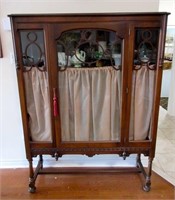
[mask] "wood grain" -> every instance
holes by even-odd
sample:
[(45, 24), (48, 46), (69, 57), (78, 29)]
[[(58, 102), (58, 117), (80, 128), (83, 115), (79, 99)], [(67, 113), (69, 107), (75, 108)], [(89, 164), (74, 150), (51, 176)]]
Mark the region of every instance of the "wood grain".
[(0, 169), (1, 177), (1, 199), (42, 199), (107, 199), (167, 199), (175, 199), (175, 190), (174, 186), (169, 183), (155, 173), (153, 173), (152, 178), (152, 188), (150, 192), (144, 192), (142, 189), (142, 177), (140, 174), (130, 173), (120, 173), (86, 174), (70, 174), (48, 175), (39, 175), (36, 184), (37, 189), (36, 193), (32, 194), (28, 192), (28, 169)]

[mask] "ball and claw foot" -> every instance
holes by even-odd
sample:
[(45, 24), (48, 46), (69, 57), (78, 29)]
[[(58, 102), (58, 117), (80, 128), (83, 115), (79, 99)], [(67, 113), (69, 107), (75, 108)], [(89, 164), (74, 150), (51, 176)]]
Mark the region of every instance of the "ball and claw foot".
[(30, 187), (30, 185), (28, 191), (31, 193), (35, 193), (36, 191), (36, 187), (34, 186)]

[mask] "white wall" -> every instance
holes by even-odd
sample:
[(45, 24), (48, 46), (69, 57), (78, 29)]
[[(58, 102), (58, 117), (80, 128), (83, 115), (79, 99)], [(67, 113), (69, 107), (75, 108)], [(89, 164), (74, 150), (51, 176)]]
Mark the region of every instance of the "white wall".
[(168, 24), (169, 26), (174, 25), (175, 25), (175, 0), (159, 0), (159, 11), (165, 12), (163, 11), (169, 12), (171, 13), (168, 18)]
[[(162, 89), (161, 96), (164, 97), (169, 97), (168, 104), (168, 114), (174, 116), (175, 116), (175, 32), (174, 34), (174, 45), (173, 56), (172, 69), (168, 70), (164, 70), (163, 72)], [(162, 11), (166, 11), (171, 13), (168, 18), (168, 26), (174, 28), (175, 28), (175, 0), (160, 0), (159, 6), (159, 10)]]
[(172, 67), (171, 72), (170, 83), (169, 87), (170, 89), (169, 93), (168, 108), (168, 114), (175, 117), (175, 34), (174, 37), (174, 49), (173, 56)]
[(169, 97), (170, 90), (170, 86), (171, 74), (171, 69), (167, 69), (169, 70), (163, 70), (162, 82), (161, 91), (161, 97)]
[(1, 167), (13, 167), (26, 166), (27, 163), (25, 159), (25, 152), (23, 140), (23, 134), (21, 118), (17, 84), (15, 67), (14, 63), (11, 58), (11, 55), (13, 51), (11, 32), (4, 30), (2, 21), (7, 20), (7, 14), (32, 13), (71, 13), (110, 12), (153, 12), (158, 11), (159, 5), (159, 0), (147, 0), (145, 4), (145, 0), (77, 0), (17, 0), (0, 0), (0, 34), (1, 38), (4, 57), (0, 59), (0, 127), (0, 157)]
[[(168, 26), (173, 27), (171, 26), (175, 27), (175, 0), (160, 0), (159, 3), (159, 11), (164, 11), (172, 13), (168, 16)], [(161, 97), (169, 97), (170, 89), (170, 81), (172, 72), (170, 68), (169, 70), (164, 70), (163, 73), (162, 88), (161, 93)]]

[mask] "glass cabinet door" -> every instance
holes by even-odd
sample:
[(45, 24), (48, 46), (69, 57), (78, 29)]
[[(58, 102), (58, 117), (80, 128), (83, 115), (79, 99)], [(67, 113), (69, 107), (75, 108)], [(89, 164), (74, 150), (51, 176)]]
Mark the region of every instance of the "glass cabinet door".
[(57, 66), (59, 81), (58, 79), (59, 106), (61, 121), (61, 141), (66, 142), (83, 142), (92, 141), (90, 142), (120, 141), (120, 126), (121, 92), (121, 79), (123, 43), (123, 38), (119, 37), (116, 32), (112, 31), (95, 29), (78, 29), (63, 32), (57, 41)]
[(20, 36), (22, 63), (23, 78), (24, 82), (25, 89), (26, 105), (28, 124), (29, 133), (31, 141), (38, 142), (51, 142), (52, 138), (51, 129), (51, 121), (50, 102), (50, 98), (48, 82), (48, 76), (46, 62), (45, 49), (44, 34), (43, 30), (20, 30)]
[(150, 29), (139, 28), (135, 30), (135, 34), (134, 55), (134, 59), (132, 77), (132, 86), (131, 109), (130, 124), (129, 137), (130, 141), (149, 140), (151, 139), (151, 122), (153, 109), (153, 105), (155, 90), (156, 69), (157, 65), (158, 44), (159, 36), (159, 29), (154, 28)]

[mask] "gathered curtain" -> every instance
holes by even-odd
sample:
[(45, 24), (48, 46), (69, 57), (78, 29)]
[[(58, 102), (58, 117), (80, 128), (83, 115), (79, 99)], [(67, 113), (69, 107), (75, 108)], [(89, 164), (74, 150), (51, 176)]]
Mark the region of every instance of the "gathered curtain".
[(26, 100), (27, 110), (29, 121), (29, 126), (30, 134), (32, 141), (46, 141), (50, 142), (51, 140), (51, 121), (50, 104), (48, 82), (48, 75), (46, 71), (42, 72), (35, 67), (32, 67), (30, 71), (22, 73), (24, 74), (25, 92), (26, 96)]
[[(131, 107), (130, 126), (129, 137), (130, 135), (130, 140), (143, 140), (150, 139), (150, 127), (152, 114), (153, 106), (154, 95), (155, 85), (155, 70), (150, 70), (147, 65), (143, 65), (139, 70), (135, 70), (133, 71), (132, 82), (132, 92)], [(141, 66), (137, 66), (136, 69), (137, 67), (139, 68)]]
[(59, 89), (60, 109), (61, 123), (62, 141), (92, 141), (119, 140), (120, 134), (120, 127), (121, 87), (121, 78), (120, 71), (116, 71), (111, 67), (100, 67), (96, 68), (69, 68), (63, 72), (59, 72)]
[[(59, 107), (61, 122), (61, 133), (62, 141), (120, 141), (120, 127), (121, 95), (121, 71), (117, 71), (111, 67), (99, 67), (95, 68), (69, 68), (62, 72), (58, 72)], [(29, 71), (24, 73), (25, 92), (30, 134), (33, 141), (52, 141), (50, 98), (48, 84), (48, 75), (46, 71), (42, 72), (36, 68), (33, 68)], [(150, 127), (153, 105), (153, 101), (155, 82), (155, 71), (147, 68), (147, 66), (143, 66), (138, 70), (133, 71), (132, 89), (131, 110), (129, 136), (129, 140), (144, 140), (150, 138)]]

